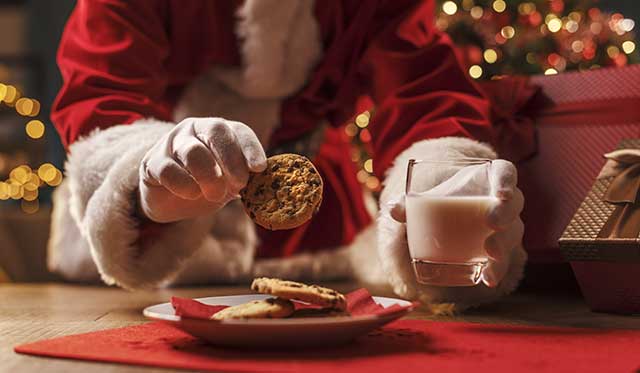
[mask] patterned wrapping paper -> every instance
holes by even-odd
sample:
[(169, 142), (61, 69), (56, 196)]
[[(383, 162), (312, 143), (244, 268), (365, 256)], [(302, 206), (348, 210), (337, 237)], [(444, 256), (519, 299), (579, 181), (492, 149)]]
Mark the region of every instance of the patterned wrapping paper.
[[(557, 263), (565, 261), (559, 248), (558, 241), (569, 222), (589, 191), (604, 162), (603, 154), (613, 150), (623, 138), (640, 138), (640, 65), (621, 68), (611, 68), (569, 73), (552, 76), (536, 76), (531, 79), (531, 83), (540, 86), (545, 96), (552, 102), (551, 106), (542, 110), (536, 119), (537, 152), (531, 159), (518, 164), (520, 185), (527, 201), (522, 215), (526, 227), (524, 243), (532, 263)], [(580, 120), (574, 120), (569, 116), (553, 112), (553, 106), (560, 107), (576, 104), (600, 109), (594, 110), (594, 115), (580, 116)]]
[[(606, 223), (615, 218), (613, 215), (616, 205), (606, 201), (606, 193), (616, 176), (597, 177), (591, 189), (577, 210), (560, 239), (559, 244), (565, 259), (570, 262), (586, 301), (593, 310), (626, 314), (640, 313), (640, 237), (600, 237)], [(640, 139), (622, 140), (617, 149), (640, 149)]]

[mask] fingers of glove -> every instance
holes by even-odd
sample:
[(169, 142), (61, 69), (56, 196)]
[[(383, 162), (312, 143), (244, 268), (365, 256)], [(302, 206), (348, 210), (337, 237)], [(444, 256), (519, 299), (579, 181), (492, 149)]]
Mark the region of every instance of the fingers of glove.
[(508, 270), (510, 264), (510, 260), (504, 260), (496, 262), (490, 260), (489, 264), (484, 270), (482, 276), (482, 282), (487, 286), (492, 288), (497, 287), (504, 278)]
[(401, 197), (392, 201), (388, 204), (391, 217), (398, 222), (402, 223), (406, 222), (405, 198)]
[(178, 134), (173, 141), (173, 152), (175, 157), (191, 175), (197, 183), (202, 193), (206, 200), (214, 202), (219, 202), (225, 197), (227, 187), (221, 169), (217, 164), (211, 150), (190, 131)]
[(158, 157), (153, 156), (142, 162), (141, 169), (141, 179), (151, 185), (160, 185), (167, 189), (171, 193), (184, 199), (191, 200), (199, 198), (201, 195), (200, 189), (196, 182), (186, 170), (174, 160), (169, 157), (158, 156)]
[(248, 169), (252, 172), (261, 172), (265, 170), (267, 166), (267, 158), (264, 150), (254, 131), (246, 125), (240, 122), (231, 121), (227, 121), (227, 123), (232, 129), (235, 134), (242, 152), (245, 158)]
[(518, 219), (520, 213), (521, 213), (524, 206), (524, 197), (521, 191), (517, 188), (514, 188), (511, 198), (503, 200), (498, 200), (496, 204), (491, 207), (487, 215), (487, 223), (493, 230), (502, 230), (510, 225), (514, 220)]
[(496, 261), (502, 261), (509, 257), (511, 250), (521, 244), (524, 232), (524, 225), (520, 219), (516, 219), (506, 230), (493, 232), (485, 241), (484, 247), (490, 258)]
[(194, 126), (197, 137), (210, 149), (222, 171), (228, 187), (227, 193), (236, 194), (245, 186), (249, 176), (249, 170), (244, 155), (236, 137), (231, 127), (227, 124), (225, 120), (218, 118), (203, 118), (196, 121)]
[(499, 159), (491, 162), (489, 177), (489, 179), (493, 193), (498, 199), (510, 199), (517, 185), (517, 169), (511, 162)]

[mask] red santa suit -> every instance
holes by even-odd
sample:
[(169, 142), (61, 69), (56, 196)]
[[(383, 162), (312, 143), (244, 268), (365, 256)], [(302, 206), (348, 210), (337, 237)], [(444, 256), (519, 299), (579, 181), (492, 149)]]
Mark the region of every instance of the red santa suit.
[[(398, 230), (377, 239), (340, 125), (354, 115), (357, 97), (370, 96), (377, 109), (370, 123), (375, 173), (385, 181), (381, 204), (402, 193), (406, 163), (397, 160), (451, 155), (496, 157), (490, 147), (469, 139), (488, 140), (490, 131), (488, 103), (459, 66), (450, 39), (433, 28), (433, 1), (282, 0), (210, 1), (80, 0), (69, 20), (61, 42), (57, 60), (65, 82), (53, 107), (52, 118), (69, 152), (66, 182), (56, 191), (49, 266), (69, 278), (86, 279), (98, 278), (127, 287), (157, 286), (177, 282), (240, 281), (259, 274), (318, 279), (359, 276), (391, 282), (398, 294), (410, 296), (391, 275), (371, 252), (378, 245), (396, 245)], [(254, 226), (236, 202), (214, 215), (160, 226), (141, 226), (134, 216), (138, 166), (146, 151), (181, 118), (215, 116), (247, 123), (257, 134), (267, 152), (320, 132), (323, 140), (312, 158), (326, 183), (321, 211), (307, 224), (291, 231), (269, 232)], [(503, 284), (486, 298), (514, 289), (525, 259), (522, 251)], [(372, 258), (366, 272), (351, 263)]]

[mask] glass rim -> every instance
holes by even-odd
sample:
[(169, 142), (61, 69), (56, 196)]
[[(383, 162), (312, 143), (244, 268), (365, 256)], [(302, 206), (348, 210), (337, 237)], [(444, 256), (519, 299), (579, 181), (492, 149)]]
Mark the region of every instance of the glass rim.
[(424, 163), (449, 164), (481, 164), (494, 161), (493, 159), (483, 158), (463, 157), (465, 158), (458, 158), (450, 160), (432, 159), (409, 159), (408, 163), (410, 165)]

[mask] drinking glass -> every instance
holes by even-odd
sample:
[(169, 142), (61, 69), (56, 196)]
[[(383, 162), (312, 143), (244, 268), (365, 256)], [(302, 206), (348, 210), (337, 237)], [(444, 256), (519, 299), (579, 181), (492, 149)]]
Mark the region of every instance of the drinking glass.
[[(409, 249), (416, 278), (419, 283), (437, 286), (474, 286), (480, 282), (489, 259), (484, 247), (484, 242), (493, 230), (488, 226), (486, 217), (489, 210), (498, 200), (492, 196), (489, 179), (491, 159), (464, 158), (450, 161), (434, 160), (419, 160), (411, 159), (408, 164), (405, 195), (407, 236)], [(424, 185), (437, 185), (428, 189)]]

